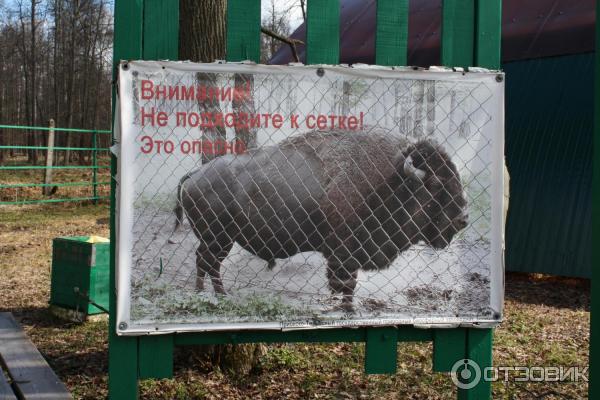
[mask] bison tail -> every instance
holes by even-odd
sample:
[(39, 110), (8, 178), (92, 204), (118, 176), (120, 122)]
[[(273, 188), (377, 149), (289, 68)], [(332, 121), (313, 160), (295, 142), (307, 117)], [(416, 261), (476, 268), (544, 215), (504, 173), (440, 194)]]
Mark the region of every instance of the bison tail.
[(175, 216), (176, 218), (174, 227), (173, 232), (175, 232), (179, 229), (183, 222), (183, 215), (184, 211), (181, 196), (183, 187), (183, 183), (190, 177), (190, 172), (182, 177), (179, 183), (177, 188), (176, 201), (176, 205), (174, 209)]
[(174, 211), (176, 219), (173, 231), (178, 231), (178, 230), (182, 224), (183, 220), (183, 208), (179, 199), (178, 198)]

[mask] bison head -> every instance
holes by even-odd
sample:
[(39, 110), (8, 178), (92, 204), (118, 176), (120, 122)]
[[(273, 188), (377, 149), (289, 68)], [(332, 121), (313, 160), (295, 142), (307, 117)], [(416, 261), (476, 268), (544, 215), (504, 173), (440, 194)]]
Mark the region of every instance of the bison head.
[(431, 246), (437, 249), (445, 248), (450, 242), (455, 234), (467, 226), (468, 215), (466, 210), (467, 202), (457, 169), (446, 152), (438, 145), (429, 141), (422, 141), (408, 147), (397, 160), (397, 170), (403, 178), (402, 194), (397, 194), (404, 199), (404, 205), (416, 233), (409, 240), (414, 243), (422, 240)]

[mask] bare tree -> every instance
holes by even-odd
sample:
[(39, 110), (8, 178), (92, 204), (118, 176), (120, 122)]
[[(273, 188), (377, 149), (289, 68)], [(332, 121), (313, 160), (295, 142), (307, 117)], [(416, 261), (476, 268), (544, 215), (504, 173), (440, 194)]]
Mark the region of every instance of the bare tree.
[[(18, 0), (2, 3), (0, 10), (0, 123), (19, 125), (37, 125), (51, 118), (55, 119), (58, 127), (109, 128), (111, 107), (110, 84), (111, 77), (110, 56), (112, 49), (112, 17), (107, 0)], [(24, 134), (6, 130), (2, 134), (3, 144), (43, 146), (46, 134), (29, 132)], [(90, 136), (78, 135), (68, 139), (65, 134), (57, 132), (57, 147), (71, 144), (86, 148), (90, 142)], [(62, 152), (63, 162), (74, 160), (84, 162), (89, 153), (75, 152), (67, 155)], [(29, 150), (27, 154), (30, 163), (37, 163), (40, 151)], [(13, 156), (12, 151), (0, 151), (0, 157)], [(108, 145), (108, 137), (102, 137), (102, 145)]]
[[(207, 1), (185, 0), (180, 0), (180, 21), (179, 54), (180, 59), (204, 62), (212, 62), (216, 59), (225, 59), (226, 43), (226, 0)], [(259, 344), (247, 344), (245, 345), (214, 345), (197, 347), (195, 354), (202, 357), (208, 357), (214, 364), (225, 370), (232, 370), (239, 374), (247, 374), (258, 361), (264, 350), (264, 346)], [(214, 143), (218, 140), (225, 140), (226, 136), (225, 129), (218, 127), (205, 129), (202, 133), (203, 138)], [(198, 104), (200, 112), (220, 112), (222, 108), (217, 99), (209, 99)], [(209, 87), (218, 85), (217, 78), (214, 74), (199, 74), (196, 78), (198, 84)], [(236, 130), (236, 137), (246, 141), (246, 147), (255, 142), (256, 132), (250, 131)], [(232, 106), (239, 111), (253, 109), (253, 102), (241, 104), (237, 103)], [(235, 85), (248, 81), (248, 77), (236, 73), (233, 80)], [(202, 161), (207, 162), (214, 158), (215, 153), (202, 153)]]
[(290, 34), (291, 30), (289, 18), (289, 13), (293, 6), (293, 5), (283, 8), (278, 8), (275, 0), (270, 0), (270, 4), (267, 13), (262, 20), (263, 34), (265, 30), (271, 33), (269, 34), (261, 35), (261, 63), (267, 63), (275, 53), (284, 43), (280, 38), (287, 38)]

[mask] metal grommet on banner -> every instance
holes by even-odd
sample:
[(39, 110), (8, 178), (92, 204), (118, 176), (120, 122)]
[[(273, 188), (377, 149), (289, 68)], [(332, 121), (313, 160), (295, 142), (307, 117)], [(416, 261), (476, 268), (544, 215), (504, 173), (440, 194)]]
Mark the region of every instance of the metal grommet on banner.
[(316, 71), (316, 72), (319, 77), (323, 77), (325, 73), (325, 70), (322, 68), (318, 68)]

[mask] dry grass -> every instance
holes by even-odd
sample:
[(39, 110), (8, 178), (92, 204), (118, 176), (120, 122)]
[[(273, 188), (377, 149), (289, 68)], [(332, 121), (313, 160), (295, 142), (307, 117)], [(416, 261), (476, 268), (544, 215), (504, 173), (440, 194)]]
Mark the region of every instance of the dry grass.
[[(431, 344), (399, 344), (399, 372), (392, 376), (367, 376), (363, 374), (364, 346), (355, 344), (309, 345), (271, 345), (259, 367), (248, 376), (241, 377), (213, 369), (208, 361), (196, 359), (184, 350), (176, 354), (175, 379), (143, 381), (140, 386), (141, 397), (147, 399), (189, 399), (193, 398), (230, 399), (330, 398), (335, 399), (451, 399), (457, 397), (448, 375), (431, 373)], [(77, 324), (63, 322), (48, 315), (49, 280), (51, 241), (53, 237), (92, 234), (108, 236), (108, 226), (104, 224), (108, 213), (106, 206), (54, 205), (45, 207), (41, 206), (0, 208), (0, 310), (13, 311), (37, 346), (77, 398), (98, 399), (106, 397), (107, 346), (105, 322)], [(589, 339), (589, 286), (587, 281), (509, 274), (506, 283), (506, 321), (496, 330), (494, 360), (496, 365), (515, 366), (547, 365), (552, 366), (587, 366)], [(587, 397), (587, 383), (540, 383), (498, 382), (493, 385), (494, 398), (517, 399), (563, 399)]]
[[(17, 202), (34, 200), (51, 199), (82, 198), (94, 196), (91, 183), (93, 182), (93, 174), (92, 169), (82, 168), (84, 169), (77, 168), (73, 169), (54, 169), (52, 172), (52, 184), (79, 183), (89, 183), (89, 185), (83, 186), (65, 186), (57, 187), (56, 193), (49, 197), (42, 195), (42, 187), (34, 187), (0, 188), (0, 202)], [(25, 184), (39, 184), (44, 182), (45, 169), (24, 169), (22, 170), (0, 170), (0, 185)], [(96, 170), (97, 174), (96, 183), (106, 183), (110, 181), (109, 159), (105, 155), (98, 160), (98, 165), (103, 167)], [(5, 164), (8, 166), (25, 166), (27, 165), (25, 156), (7, 160)], [(101, 197), (108, 196), (110, 192), (110, 188), (108, 184), (97, 185), (97, 194)], [(72, 166), (78, 166), (75, 162)]]

